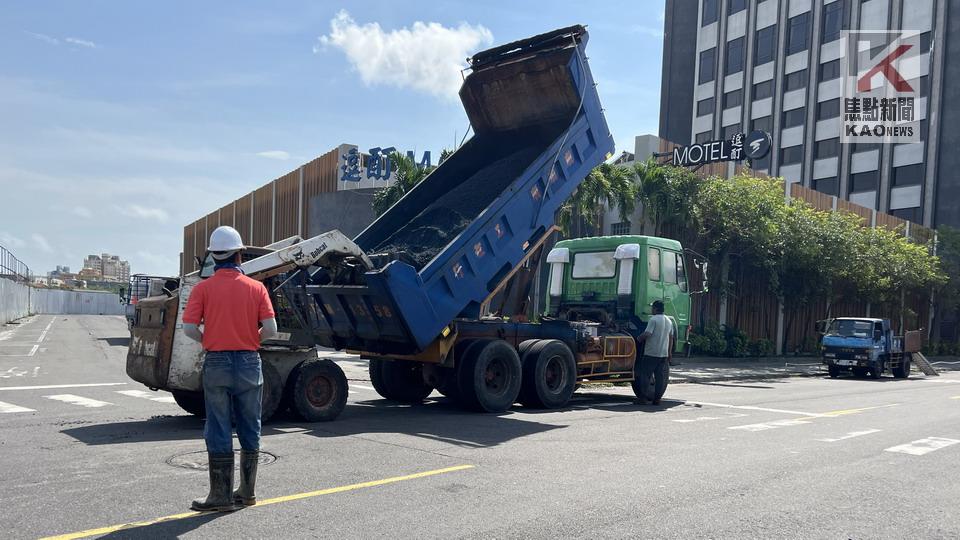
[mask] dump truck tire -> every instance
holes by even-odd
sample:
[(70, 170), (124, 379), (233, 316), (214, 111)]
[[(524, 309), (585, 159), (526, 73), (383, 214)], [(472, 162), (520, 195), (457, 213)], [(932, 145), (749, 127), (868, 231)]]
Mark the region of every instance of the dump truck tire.
[(470, 346), (477, 341), (473, 339), (466, 339), (464, 340), (458, 340), (454, 347), (453, 354), (454, 368), (439, 368), (442, 375), (436, 389), (439, 393), (446, 397), (459, 402), (460, 396), (458, 378), (458, 368), (463, 362), (463, 358)]
[(343, 410), (347, 401), (348, 387), (346, 378), (341, 368), (332, 361), (325, 359), (311, 359), (300, 363), (295, 371), (296, 377), (293, 387), (292, 399), (294, 412), (303, 420), (311, 422), (329, 421), (335, 419)]
[(522, 374), (521, 389), (517, 400), (525, 406), (550, 409), (563, 407), (568, 403), (574, 391), (576, 382), (576, 366), (573, 354), (567, 345), (558, 340), (542, 340), (527, 349), (522, 361)]
[(852, 370), (855, 377), (860, 378), (864, 378), (867, 374), (867, 370), (864, 368), (853, 368)]
[(911, 367), (910, 365), (911, 359), (905, 355), (901, 361), (899, 367), (893, 368), (892, 372), (895, 378), (904, 379), (909, 377)]
[(281, 403), (284, 388), (279, 374), (274, 366), (268, 363), (262, 363), (261, 368), (263, 380), (263, 384), (261, 394), (261, 422), (265, 422), (271, 419), (275, 415), (279, 408)]
[(465, 407), (482, 412), (503, 412), (510, 408), (517, 398), (521, 386), (522, 371), (519, 357), (516, 350), (504, 340), (478, 340), (474, 345), (470, 346), (464, 355), (464, 362), (459, 366), (458, 373), (460, 400)]
[(419, 362), (373, 358), (370, 362), (370, 373), (371, 381), (378, 394), (387, 399), (398, 402), (411, 404), (420, 403), (433, 391), (432, 387), (424, 381), (422, 367)]
[(205, 406), (204, 397), (202, 392), (196, 392), (177, 390), (172, 390), (171, 392), (177, 405), (188, 413), (201, 418), (205, 417)]
[(828, 365), (828, 374), (830, 378), (836, 378), (840, 375), (840, 370), (838, 366), (832, 365)]

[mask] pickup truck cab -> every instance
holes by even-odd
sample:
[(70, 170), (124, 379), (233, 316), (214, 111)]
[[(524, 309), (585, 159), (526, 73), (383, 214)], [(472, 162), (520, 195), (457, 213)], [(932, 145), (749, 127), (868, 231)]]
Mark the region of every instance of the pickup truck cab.
[(852, 371), (855, 376), (863, 377), (869, 373), (872, 378), (880, 378), (884, 371), (891, 371), (896, 378), (905, 378), (909, 376), (910, 366), (910, 356), (903, 353), (903, 337), (892, 335), (890, 319), (841, 317), (820, 322), (823, 334), (821, 345), (822, 362), (827, 365), (830, 377), (835, 378), (842, 372)]

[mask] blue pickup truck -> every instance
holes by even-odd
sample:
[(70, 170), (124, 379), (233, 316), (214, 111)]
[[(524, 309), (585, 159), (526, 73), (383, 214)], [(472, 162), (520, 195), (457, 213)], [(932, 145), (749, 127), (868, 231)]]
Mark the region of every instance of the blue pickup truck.
[(875, 379), (880, 378), (885, 371), (889, 371), (897, 378), (907, 378), (910, 373), (911, 354), (904, 352), (903, 337), (893, 335), (890, 319), (841, 317), (818, 322), (818, 330), (823, 333), (820, 349), (823, 363), (827, 365), (830, 377), (836, 378), (843, 372), (851, 372), (858, 377), (863, 377), (868, 374)]

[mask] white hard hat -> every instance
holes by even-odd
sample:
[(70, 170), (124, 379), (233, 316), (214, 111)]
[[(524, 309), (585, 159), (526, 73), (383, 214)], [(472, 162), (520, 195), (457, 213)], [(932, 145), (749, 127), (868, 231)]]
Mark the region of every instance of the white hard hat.
[(210, 237), (208, 250), (212, 252), (223, 252), (234, 251), (244, 249), (241, 237), (238, 231), (232, 227), (228, 226), (220, 226), (214, 230)]

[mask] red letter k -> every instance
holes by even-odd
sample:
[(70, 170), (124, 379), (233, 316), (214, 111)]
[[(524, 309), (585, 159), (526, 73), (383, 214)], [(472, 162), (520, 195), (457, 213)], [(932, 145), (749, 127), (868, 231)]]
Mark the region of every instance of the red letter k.
[(905, 44), (899, 46), (891, 53), (865, 74), (857, 80), (857, 92), (866, 92), (871, 90), (871, 84), (870, 79), (878, 72), (882, 73), (893, 85), (896, 91), (903, 92), (913, 91), (913, 88), (908, 83), (893, 66), (893, 61), (905, 53), (913, 45)]

